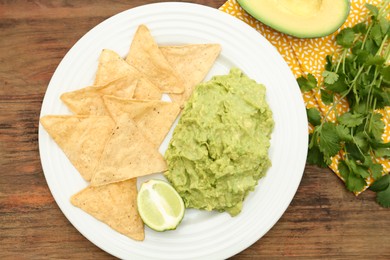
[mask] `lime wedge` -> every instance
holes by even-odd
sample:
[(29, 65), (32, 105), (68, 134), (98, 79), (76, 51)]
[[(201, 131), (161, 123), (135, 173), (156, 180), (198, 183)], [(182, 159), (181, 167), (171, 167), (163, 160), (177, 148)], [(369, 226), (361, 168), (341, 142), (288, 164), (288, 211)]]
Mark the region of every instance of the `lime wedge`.
[(167, 182), (160, 180), (152, 179), (142, 184), (138, 193), (137, 202), (138, 209), (140, 216), (145, 224), (154, 230), (159, 231), (171, 230), (176, 228), (182, 220), (184, 215), (185, 207), (182, 199), (175, 189)]

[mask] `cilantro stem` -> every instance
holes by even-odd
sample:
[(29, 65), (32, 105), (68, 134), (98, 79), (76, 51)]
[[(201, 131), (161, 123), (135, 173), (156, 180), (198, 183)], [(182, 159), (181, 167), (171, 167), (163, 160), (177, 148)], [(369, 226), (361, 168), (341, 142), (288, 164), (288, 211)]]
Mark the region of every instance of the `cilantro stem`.
[[(368, 132), (372, 131), (371, 130), (372, 122), (372, 120), (374, 113), (370, 113), (369, 116)], [(376, 101), (378, 100), (374, 99), (374, 102), (372, 111), (374, 111), (376, 107)]]
[(376, 55), (380, 55), (381, 54), (387, 40), (388, 36), (387, 34), (386, 34), (383, 40), (382, 41), (382, 42), (376, 54)]
[[(331, 111), (335, 111), (334, 112), (336, 116), (337, 119), (337, 106), (341, 101), (342, 100), (348, 95), (351, 89), (350, 87), (349, 90), (338, 98), (339, 99), (334, 102), (333, 102), (332, 106), (327, 112), (324, 117), (324, 122), (326, 122), (329, 120), (327, 119)], [(321, 126), (323, 124), (322, 122)]]
[[(364, 130), (365, 134), (368, 136), (367, 132), (371, 132), (371, 123), (373, 115), (373, 112), (376, 108), (377, 99), (372, 95), (373, 89), (375, 87), (380, 88), (381, 84), (382, 83), (380, 77), (378, 80), (379, 72), (377, 67), (375, 67), (374, 77), (371, 83), (369, 84), (368, 89), (368, 94), (366, 106), (364, 113), (368, 115), (369, 119), (365, 121)], [(367, 72), (368, 73), (371, 69), (372, 65), (368, 67)]]
[[(389, 62), (390, 56), (390, 43), (389, 43), (386, 48), (384, 52), (385, 65), (386, 64), (390, 63)], [(385, 37), (386, 38), (388, 35), (385, 36)]]
[[(341, 57), (338, 61), (337, 65), (335, 69), (335, 72), (338, 72), (339, 68), (339, 67), (343, 61), (343, 63), (344, 63), (346, 55), (347, 55), (348, 50), (346, 49), (344, 49), (342, 55), (341, 53)], [(343, 64), (343, 71), (345, 71), (345, 68)]]
[(367, 36), (368, 37), (373, 26), (372, 22), (369, 26), (365, 35), (362, 42), (361, 50), (363, 50), (365, 46), (367, 40)]
[(357, 91), (357, 81), (359, 78), (364, 68), (364, 66), (361, 66), (358, 71), (356, 75), (352, 81), (350, 82), (351, 86), (345, 96), (348, 95), (348, 94), (350, 91), (352, 89), (354, 93), (357, 105), (358, 103), (359, 105), (360, 98)]

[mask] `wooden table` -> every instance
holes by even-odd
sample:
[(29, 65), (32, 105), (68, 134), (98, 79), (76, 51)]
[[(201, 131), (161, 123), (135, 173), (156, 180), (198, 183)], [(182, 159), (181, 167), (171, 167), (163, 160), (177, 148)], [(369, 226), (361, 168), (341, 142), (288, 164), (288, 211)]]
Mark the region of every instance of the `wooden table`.
[[(97, 24), (114, 14), (133, 7), (159, 1), (145, 0), (128, 1), (100, 0), (77, 1), (43, 0), (27, 1), (0, 1), (0, 196), (0, 259), (40, 259), (44, 258), (101, 259), (113, 258), (95, 246), (80, 234), (68, 221), (59, 209), (52, 196), (46, 183), (39, 159), (37, 130), (41, 104), (49, 81), (55, 69), (65, 54), (80, 37)], [(300, 258), (332, 258), (390, 259), (390, 210), (379, 207), (375, 202), (375, 193), (367, 191), (357, 198), (345, 189), (343, 184), (330, 170), (307, 166), (300, 186), (290, 206), (275, 226), (260, 240), (233, 258), (238, 259), (265, 259), (289, 256)], [(196, 0), (190, 1), (218, 8), (225, 0)]]

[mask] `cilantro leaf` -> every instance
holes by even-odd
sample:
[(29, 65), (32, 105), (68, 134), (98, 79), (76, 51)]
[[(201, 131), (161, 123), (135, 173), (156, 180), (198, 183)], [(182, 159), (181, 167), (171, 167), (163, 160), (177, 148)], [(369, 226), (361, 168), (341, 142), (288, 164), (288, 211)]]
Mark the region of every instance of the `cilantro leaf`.
[(362, 165), (366, 167), (366, 168), (370, 168), (371, 167), (375, 164), (372, 159), (371, 155), (368, 154), (364, 156), (364, 160)]
[[(356, 87), (360, 90), (368, 91), (369, 89), (370, 84), (374, 81), (375, 76), (374, 73), (367, 73), (369, 74), (365, 74), (361, 75), (361, 78), (359, 82), (360, 84)], [(365, 95), (369, 93), (364, 93)]]
[(297, 79), (298, 84), (301, 90), (305, 92), (311, 91), (313, 89), (317, 87), (317, 81), (315, 77), (311, 74), (308, 74), (307, 78), (306, 78), (303, 76), (302, 76), (298, 78)]
[(390, 28), (390, 21), (383, 17), (382, 16), (379, 20), (379, 24), (383, 35), (386, 35), (388, 32)]
[(346, 180), (346, 186), (349, 191), (356, 192), (362, 191), (363, 189), (367, 184), (363, 178), (352, 173), (351, 172), (348, 176), (348, 177)]
[(374, 149), (375, 156), (378, 157), (382, 157), (389, 158), (390, 156), (390, 148), (376, 148), (378, 149)]
[(346, 142), (345, 145), (344, 149), (348, 154), (350, 158), (359, 161), (364, 161), (365, 157), (360, 151), (358, 147), (355, 143), (351, 142)]
[(346, 181), (347, 180), (350, 173), (350, 171), (345, 161), (344, 160), (340, 160), (338, 164), (338, 170), (340, 174), (344, 181)]
[(376, 199), (377, 203), (383, 207), (388, 208), (390, 207), (390, 185), (389, 185), (386, 190), (378, 192), (377, 194), (377, 198)]
[(371, 15), (375, 17), (377, 17), (379, 13), (379, 9), (375, 6), (371, 4), (366, 3), (365, 6), (370, 12)]
[(375, 192), (377, 192), (377, 197), (376, 199), (377, 203), (384, 207), (390, 207), (390, 175), (388, 174), (381, 177), (374, 182), (369, 189)]
[(369, 143), (366, 136), (367, 135), (362, 132), (360, 132), (356, 134), (355, 135), (353, 139), (354, 139), (355, 143), (360, 149), (361, 150), (366, 153), (367, 152), (368, 152), (369, 147)]
[(337, 133), (341, 141), (353, 141), (353, 138), (351, 134), (350, 133), (348, 128), (342, 125), (337, 125), (336, 128)]
[(357, 164), (354, 160), (346, 160), (347, 165), (348, 165), (351, 170), (351, 172), (357, 176), (359, 176), (365, 179), (369, 177), (370, 175), (370, 174), (366, 168), (362, 166)]
[(386, 143), (385, 143), (381, 140), (377, 140), (369, 139), (370, 143), (371, 146), (376, 149), (379, 148), (390, 148), (390, 142)]
[(359, 65), (360, 64), (364, 65), (367, 60), (369, 55), (373, 55), (368, 51), (363, 49), (362, 51), (362, 49), (358, 49), (357, 51), (356, 49), (356, 61)]
[(309, 108), (311, 109), (306, 109), (307, 114), (308, 118), (308, 121), (314, 126), (320, 125), (321, 123), (321, 115), (318, 109), (314, 108)]
[(370, 166), (371, 175), (374, 180), (375, 180), (379, 179), (382, 175), (383, 170), (383, 166), (380, 164), (375, 163)]
[(338, 75), (336, 72), (332, 72), (332, 71), (325, 70), (322, 74), (322, 75), (324, 78), (324, 82), (328, 84), (333, 84), (337, 81), (339, 76)]
[(382, 35), (381, 26), (378, 24), (374, 24), (372, 27), (370, 34), (371, 39), (374, 41), (377, 46), (380, 46), (383, 38)]
[(334, 94), (323, 89), (320, 90), (321, 95), (321, 99), (324, 104), (329, 105), (334, 102)]
[(357, 40), (354, 45), (351, 49), (352, 54), (356, 55), (361, 51), (365, 49), (362, 49), (363, 42), (361, 41), (363, 40)]
[(384, 131), (385, 124), (384, 123), (381, 119), (382, 119), (382, 115), (378, 113), (374, 113), (371, 118), (370, 127), (372, 136), (377, 140), (382, 140), (382, 135)]
[(364, 48), (366, 50), (373, 55), (375, 55), (379, 48), (380, 47), (376, 45), (373, 39), (369, 38), (367, 38), (365, 43)]
[(359, 103), (354, 102), (354, 100), (349, 100), (350, 103), (353, 103), (351, 104), (350, 105), (350, 106), (353, 112), (353, 113), (364, 114), (365, 114), (367, 109), (367, 105), (366, 104), (361, 102)]
[(338, 74), (339, 77), (338, 78), (335, 82), (331, 84), (326, 82), (324, 82), (324, 84), (327, 90), (332, 91), (337, 93), (341, 93), (347, 90), (348, 90), (348, 86), (346, 82), (346, 78), (344, 74)]
[(364, 118), (362, 114), (356, 113), (346, 112), (338, 118), (339, 123), (348, 127), (355, 127), (363, 123)]
[(381, 109), (385, 107), (390, 105), (390, 88), (386, 90), (387, 89), (377, 88), (373, 88), (372, 91), (373, 96), (376, 98), (376, 109)]
[(353, 171), (357, 174), (355, 175), (360, 175), (361, 177), (365, 179), (369, 177), (370, 177), (370, 173), (369, 173), (368, 169), (365, 168), (361, 166), (357, 165), (356, 168), (353, 169)]
[(383, 176), (377, 180), (371, 185), (369, 189), (375, 192), (382, 191), (386, 189), (387, 189), (388, 186), (390, 186), (390, 175), (388, 174)]
[(374, 55), (368, 55), (365, 61), (365, 65), (367, 66), (376, 65), (380, 65), (384, 64), (385, 60), (384, 58), (378, 55), (372, 56)]
[(347, 28), (342, 29), (338, 35), (336, 36), (336, 40), (337, 44), (345, 48), (350, 48), (353, 44), (354, 39), (355, 37), (355, 33), (352, 28), (347, 27)]
[(329, 158), (337, 154), (341, 148), (340, 141), (335, 124), (329, 122), (325, 122), (322, 126), (320, 130), (320, 134), (319, 145), (320, 151), (324, 153), (325, 157)]
[(325, 70), (330, 71), (331, 71), (333, 66), (332, 57), (333, 59), (332, 55), (326, 55), (326, 59)]
[[(344, 62), (344, 66), (343, 71), (346, 76), (347, 79), (354, 79), (358, 74), (358, 70), (356, 66), (356, 56), (352, 54), (346, 58)], [(349, 82), (348, 84), (350, 84)]]
[(363, 34), (367, 32), (367, 28), (365, 23), (364, 22), (360, 22), (362, 23), (359, 23), (352, 27), (352, 28), (355, 33), (359, 33)]
[(386, 66), (384, 67), (380, 70), (380, 74), (385, 82), (389, 84), (390, 84), (390, 66)]
[(382, 97), (382, 101), (385, 106), (390, 106), (390, 86), (389, 84), (388, 90), (385, 92), (383, 92)]
[(312, 165), (316, 165), (322, 168), (326, 168), (327, 167), (327, 163), (324, 160), (324, 155), (320, 150), (318, 146), (314, 146), (308, 149), (307, 163)]

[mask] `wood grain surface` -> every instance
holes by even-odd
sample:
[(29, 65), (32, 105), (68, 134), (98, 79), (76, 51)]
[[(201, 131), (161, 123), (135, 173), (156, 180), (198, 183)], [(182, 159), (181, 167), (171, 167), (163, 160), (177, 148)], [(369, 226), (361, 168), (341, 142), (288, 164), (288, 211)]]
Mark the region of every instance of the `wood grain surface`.
[[(55, 0), (37, 1), (6, 0), (0, 2), (0, 210), (0, 259), (108, 259), (113, 258), (83, 237), (68, 221), (59, 209), (52, 196), (45, 180), (40, 163), (37, 132), (41, 104), (50, 79), (60, 61), (73, 44), (89, 30), (110, 16), (133, 7), (158, 1), (145, 0), (129, 1), (110, 0), (65, 1)], [(390, 259), (390, 210), (379, 207), (375, 202), (375, 193), (367, 191), (357, 198), (345, 189), (343, 184), (330, 170), (307, 166), (302, 181), (294, 199), (285, 213), (273, 228), (260, 240), (233, 258), (238, 259), (260, 259), (281, 258), (286, 256), (298, 258), (359, 259)], [(224, 0), (198, 0), (193, 2), (218, 8)]]

